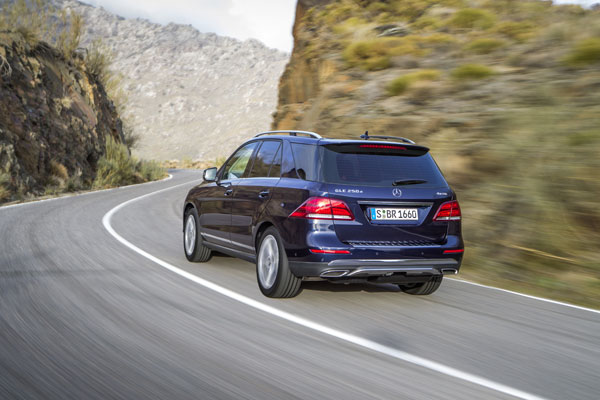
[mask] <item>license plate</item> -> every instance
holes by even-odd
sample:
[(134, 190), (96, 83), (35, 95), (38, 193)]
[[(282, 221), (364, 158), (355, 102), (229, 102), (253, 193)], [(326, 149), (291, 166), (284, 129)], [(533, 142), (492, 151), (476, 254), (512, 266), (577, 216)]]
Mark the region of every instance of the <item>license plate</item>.
[(402, 221), (411, 220), (418, 221), (418, 210), (414, 208), (371, 208), (370, 210), (371, 220), (376, 221), (397, 220)]

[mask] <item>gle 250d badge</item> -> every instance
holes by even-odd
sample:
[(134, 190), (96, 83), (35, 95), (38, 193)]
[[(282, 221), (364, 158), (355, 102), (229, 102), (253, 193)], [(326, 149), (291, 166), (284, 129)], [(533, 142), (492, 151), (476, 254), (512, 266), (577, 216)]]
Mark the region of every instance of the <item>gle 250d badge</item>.
[(393, 196), (397, 197), (401, 197), (402, 195), (402, 191), (400, 189), (396, 188), (395, 187), (392, 191)]

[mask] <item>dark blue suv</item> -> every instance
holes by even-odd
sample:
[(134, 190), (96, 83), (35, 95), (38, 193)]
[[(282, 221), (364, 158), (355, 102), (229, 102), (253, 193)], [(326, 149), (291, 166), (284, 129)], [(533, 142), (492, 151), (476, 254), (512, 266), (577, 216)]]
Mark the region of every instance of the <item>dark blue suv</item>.
[(299, 293), (302, 280), (324, 280), (341, 283), (369, 282), (397, 284), (404, 292), (417, 295), (431, 294), (439, 287), (445, 274), (456, 274), (461, 264), (464, 249), (461, 233), (461, 212), (455, 195), (426, 148), (404, 138), (362, 135), (359, 140), (337, 140), (323, 138), (314, 132), (294, 131), (273, 131), (259, 134), (239, 147), (220, 169), (210, 168), (204, 171), (204, 182), (190, 190), (185, 200), (183, 229), (185, 255), (190, 262), (207, 262), (214, 250), (256, 263), (258, 285), (263, 294), (270, 297), (292, 297)]

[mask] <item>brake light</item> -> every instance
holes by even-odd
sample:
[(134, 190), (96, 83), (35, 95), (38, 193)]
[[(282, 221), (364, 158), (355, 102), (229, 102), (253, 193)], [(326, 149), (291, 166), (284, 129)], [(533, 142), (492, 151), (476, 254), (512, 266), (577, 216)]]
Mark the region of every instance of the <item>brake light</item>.
[(369, 148), (386, 149), (405, 150), (406, 150), (406, 148), (402, 146), (387, 145), (369, 144), (362, 144), (358, 147), (365, 148)]
[(438, 210), (432, 221), (440, 221), (461, 220), (461, 212), (458, 201), (450, 201), (442, 204)]
[(354, 216), (344, 201), (324, 197), (312, 197), (308, 199), (292, 213), (291, 212), (290, 217), (311, 219), (342, 220), (354, 220)]
[(463, 253), (464, 251), (464, 249), (454, 249), (450, 250), (445, 250), (444, 249), (443, 254), (452, 254)]
[(310, 252), (317, 254), (350, 254), (350, 251), (346, 250), (338, 250), (318, 249), (310, 249)]

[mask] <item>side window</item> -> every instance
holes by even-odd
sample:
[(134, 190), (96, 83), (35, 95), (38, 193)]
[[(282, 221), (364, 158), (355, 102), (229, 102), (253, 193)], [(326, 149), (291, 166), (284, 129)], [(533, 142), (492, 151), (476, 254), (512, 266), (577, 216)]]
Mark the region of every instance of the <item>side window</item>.
[(290, 142), (288, 141), (283, 141), (282, 152), (281, 176), (285, 178), (298, 178), (295, 169), (295, 165)]
[(293, 152), (297, 176), (304, 180), (315, 181), (319, 180), (318, 174), (319, 166), (318, 153), (316, 145), (296, 143), (291, 143)]
[(221, 175), (221, 179), (224, 180), (238, 179), (242, 177), (247, 167), (253, 153), (259, 142), (252, 142), (241, 148), (231, 157), (225, 166)]
[(280, 146), (280, 141), (266, 140), (262, 144), (256, 156), (253, 164), (252, 169), (248, 177), (268, 177), (272, 165), (276, 155), (278, 153)]
[(274, 159), (269, 173), (269, 177), (275, 177), (279, 178), (281, 175), (282, 153), (282, 145), (280, 145)]

